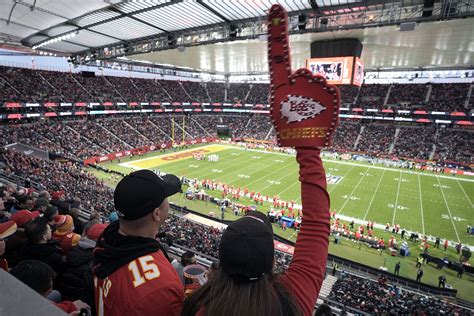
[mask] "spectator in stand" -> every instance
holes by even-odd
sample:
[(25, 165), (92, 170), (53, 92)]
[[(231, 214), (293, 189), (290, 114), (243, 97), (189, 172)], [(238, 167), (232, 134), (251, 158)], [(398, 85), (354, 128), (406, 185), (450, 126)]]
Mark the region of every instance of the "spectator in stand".
[(45, 199), (41, 198), (37, 198), (35, 202), (33, 208), (34, 211), (38, 211), (42, 215), (47, 208), (49, 204), (49, 201)]
[(173, 267), (174, 267), (177, 272), (179, 277), (183, 284), (184, 286), (185, 284), (185, 280), (183, 275), (183, 271), (184, 267), (185, 267), (192, 264), (196, 264), (196, 258), (194, 252), (188, 251), (187, 251), (183, 253), (181, 257), (181, 261), (179, 262), (176, 260), (172, 262)]
[(56, 244), (52, 242), (52, 233), (51, 228), (43, 217), (39, 217), (28, 223), (25, 229), (25, 234), (28, 240), (20, 252), (19, 261), (31, 259), (42, 261), (50, 266), (58, 275), (62, 275), (64, 268), (64, 261), (62, 257), (61, 250)]
[(77, 246), (71, 249), (66, 258), (65, 265), (65, 269), (60, 286), (60, 291), (63, 297), (72, 300), (80, 299), (90, 304), (94, 305), (94, 301), (90, 302), (89, 300), (87, 291), (92, 290), (87, 288), (87, 280), (91, 279), (89, 275), (92, 270), (93, 262), (93, 250), (96, 246), (96, 242), (100, 235), (107, 226), (107, 224), (103, 224), (97, 221), (91, 221), (86, 224), (81, 238)]
[(155, 239), (161, 226), (167, 218), (169, 205), (167, 198), (181, 190), (181, 183), (175, 175), (167, 175), (160, 177), (150, 170), (140, 170), (125, 176), (118, 184), (114, 193), (114, 205), (120, 216), (120, 220), (109, 225), (97, 242), (94, 252), (94, 267), (93, 272), (95, 277), (96, 308), (108, 315), (120, 313), (128, 315), (141, 315), (151, 313), (163, 315), (180, 315), (182, 303), (184, 299), (184, 289), (176, 272), (161, 250), (160, 243)]
[(435, 297), (418, 294), (412, 291), (406, 291), (393, 285), (387, 284), (383, 285), (373, 281), (368, 278), (363, 278), (349, 274), (345, 274), (336, 281), (328, 298), (332, 300), (362, 311), (369, 314), (380, 315), (470, 315), (469, 311), (456, 305), (450, 304), (443, 300), (437, 299)]
[(77, 245), (81, 237), (79, 234), (73, 233), (74, 229), (74, 222), (72, 216), (68, 215), (59, 215), (54, 218), (53, 226), (54, 224), (55, 230), (51, 238), (57, 242), (62, 251), (63, 255), (67, 255), (71, 249)]
[(220, 267), (215, 276), (193, 294), (184, 304), (183, 315), (309, 315), (313, 312), (316, 299), (324, 277), (329, 233), (329, 198), (327, 194), (325, 174), (319, 154), (319, 150), (308, 148), (297, 148), (297, 160), (300, 165), (300, 179), (302, 183), (303, 222), (297, 240), (293, 259), (286, 273), (276, 279), (273, 275), (274, 250), (272, 226), (268, 218), (263, 213), (255, 211), (229, 225), (222, 236), (219, 248)]
[(17, 228), (15, 233), (7, 240), (6, 247), (6, 252), (5, 257), (9, 262), (12, 267), (18, 262), (18, 256), (19, 252), (23, 247), (27, 241), (27, 238), (25, 234), (25, 226), (35, 218), (39, 216), (39, 212), (31, 212), (26, 210), (22, 210), (17, 212), (11, 216), (11, 220), (17, 224)]
[[(13, 276), (34, 290), (46, 299), (53, 289), (53, 282), (56, 277), (55, 271), (48, 265), (38, 260), (26, 260), (21, 262), (15, 267), (10, 272)], [(82, 309), (89, 309), (89, 306), (85, 303), (79, 300), (73, 302), (69, 301), (63, 301), (59, 303), (52, 303), (67, 313), (72, 313), (80, 311)], [(73, 315), (78, 315), (77, 313)]]
[(18, 197), (18, 201), (16, 205), (9, 210), (10, 214), (12, 214), (12, 215), (16, 212), (20, 210), (26, 210), (30, 211), (33, 208), (34, 204), (34, 198), (30, 196), (26, 195), (21, 195), (23, 196)]
[(6, 240), (16, 232), (17, 228), (17, 227), (16, 223), (12, 221), (7, 221), (9, 222), (0, 223), (0, 268), (8, 271), (9, 262), (8, 261), (4, 256), (4, 255), (6, 251)]

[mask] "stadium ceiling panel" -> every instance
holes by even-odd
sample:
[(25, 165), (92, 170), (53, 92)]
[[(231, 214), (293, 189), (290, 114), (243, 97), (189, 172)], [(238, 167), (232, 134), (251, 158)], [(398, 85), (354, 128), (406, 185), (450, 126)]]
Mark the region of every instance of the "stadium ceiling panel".
[(53, 43), (49, 45), (47, 47), (60, 52), (77, 52), (82, 51), (88, 47), (84, 46), (81, 45), (63, 41), (61, 42)]
[(81, 17), (75, 19), (71, 21), (73, 23), (78, 25), (82, 27), (92, 24), (97, 23), (99, 23), (105, 20), (120, 16), (121, 16), (121, 14), (117, 12), (106, 10), (100, 10), (102, 11), (97, 11)]
[(185, 29), (224, 22), (220, 17), (209, 11), (198, 3), (194, 2), (181, 2), (137, 14), (133, 16), (154, 25), (166, 31), (174, 31), (182, 29)]
[[(17, 5), (11, 14), (10, 20), (20, 24), (25, 25), (34, 29), (42, 30), (51, 26), (67, 21), (67, 17), (59, 15), (53, 15), (46, 12), (37, 10), (32, 12), (29, 7), (22, 5)], [(11, 0), (8, 7), (2, 4), (6, 1), (1, 1), (2, 5), (0, 8), (0, 18), (7, 20), (10, 14), (12, 1)], [(32, 29), (32, 33), (36, 32)]]
[[(99, 46), (111, 44), (117, 41), (117, 40), (109, 37), (98, 34), (95, 33), (87, 30), (81, 30), (76, 36), (70, 39), (67, 40), (72, 43), (79, 44), (86, 47), (99, 47)], [(49, 45), (44, 46), (48, 48), (51, 46)]]
[(59, 25), (59, 26), (51, 28), (51, 29), (44, 31), (45, 34), (51, 37), (52, 37), (65, 33), (73, 31), (77, 29), (77, 27), (72, 25)]
[[(159, 29), (148, 25), (128, 17), (118, 19), (102, 24), (100, 24), (89, 28), (92, 30), (124, 40), (129, 40), (135, 38), (139, 33), (141, 37), (148, 36), (164, 32)], [(121, 32), (117, 32), (118, 29)]]
[(344, 5), (361, 2), (362, 3), (365, 1), (357, 0), (316, 0), (316, 4), (320, 7), (327, 7)]
[(226, 1), (222, 0), (203, 0), (202, 2), (210, 7), (229, 20), (235, 20), (253, 18), (261, 16), (265, 16), (272, 5), (278, 3), (282, 5), (288, 12), (305, 10), (311, 8), (310, 1), (297, 0), (295, 1), (286, 1), (264, 0), (259, 1), (251, 0)]
[(131, 13), (158, 5), (159, 5), (171, 2), (171, 0), (153, 0), (149, 1), (129, 1), (116, 5), (116, 8), (125, 13)]
[(7, 26), (6, 20), (0, 20), (0, 34), (5, 34), (5, 36), (10, 36), (19, 37), (21, 38), (26, 37), (33, 33), (39, 31), (26, 25), (18, 24), (20, 23), (14, 23), (16, 24), (11, 23)]

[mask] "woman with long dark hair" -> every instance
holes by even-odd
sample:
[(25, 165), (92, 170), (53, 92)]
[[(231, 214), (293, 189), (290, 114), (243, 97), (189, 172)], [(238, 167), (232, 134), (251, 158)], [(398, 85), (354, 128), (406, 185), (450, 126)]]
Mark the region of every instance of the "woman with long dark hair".
[(303, 220), (298, 236), (292, 261), (287, 271), (279, 276), (272, 272), (274, 256), (273, 235), (271, 223), (265, 215), (259, 212), (253, 212), (229, 225), (223, 234), (219, 250), (220, 267), (209, 281), (194, 293), (184, 304), (182, 315), (237, 315), (246, 316), (279, 315), (312, 315), (317, 297), (324, 277), (328, 246), (329, 226), (329, 196), (326, 190), (326, 179), (318, 149), (306, 148), (297, 148), (297, 158), (300, 168), (300, 177), (302, 194)]

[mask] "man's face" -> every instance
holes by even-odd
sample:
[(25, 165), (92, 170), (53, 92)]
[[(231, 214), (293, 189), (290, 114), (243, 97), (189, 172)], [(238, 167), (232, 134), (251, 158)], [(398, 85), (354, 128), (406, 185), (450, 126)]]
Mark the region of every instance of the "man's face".
[(20, 205), (22, 209), (31, 210), (33, 208), (34, 204), (33, 200), (31, 199), (29, 199), (24, 202), (24, 203)]
[(47, 225), (47, 230), (45, 234), (44, 233), (44, 237), (45, 241), (50, 241), (52, 238), (52, 230), (50, 226), (51, 225)]

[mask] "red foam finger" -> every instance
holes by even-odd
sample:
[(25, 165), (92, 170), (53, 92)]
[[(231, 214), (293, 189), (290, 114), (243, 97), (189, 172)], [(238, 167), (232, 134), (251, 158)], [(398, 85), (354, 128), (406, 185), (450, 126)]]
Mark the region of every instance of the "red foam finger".
[(291, 74), (291, 66), (289, 53), (288, 34), (288, 17), (287, 13), (282, 6), (276, 4), (271, 7), (268, 18), (268, 54), (271, 89), (271, 93), (273, 94), (273, 90), (288, 83), (289, 77)]

